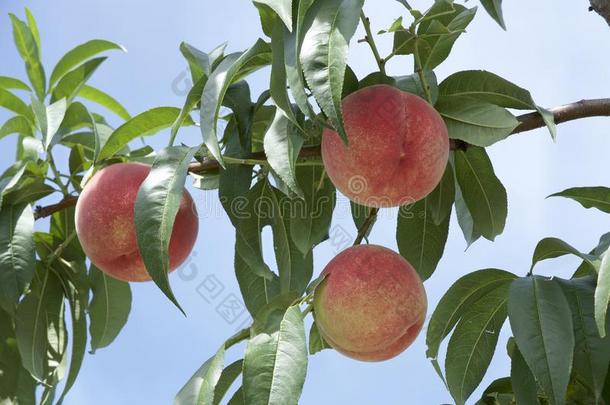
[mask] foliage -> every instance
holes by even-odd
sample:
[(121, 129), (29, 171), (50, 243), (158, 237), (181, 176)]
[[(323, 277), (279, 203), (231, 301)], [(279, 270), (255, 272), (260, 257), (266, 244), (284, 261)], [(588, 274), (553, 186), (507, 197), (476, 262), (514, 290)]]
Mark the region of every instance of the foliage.
[[(145, 161), (153, 166), (137, 197), (135, 222), (138, 244), (151, 278), (178, 308), (167, 273), (169, 239), (185, 182), (189, 175), (202, 190), (218, 190), (219, 199), (236, 230), (235, 275), (254, 324), (228, 339), (194, 374), (176, 396), (175, 404), (218, 404), (236, 380), (242, 384), (229, 403), (266, 404), (297, 404), (305, 381), (308, 357), (329, 347), (314, 324), (306, 335), (306, 321), (317, 280), (313, 280), (313, 249), (328, 238), (337, 193), (325, 173), (318, 151), (322, 129), (331, 125), (346, 140), (340, 99), (359, 88), (383, 82), (425, 98), (443, 116), (453, 143), (450, 162), (437, 189), (425, 199), (400, 209), (395, 232), (400, 253), (412, 263), (424, 281), (432, 276), (442, 256), (453, 210), (469, 246), (482, 237), (493, 241), (506, 227), (507, 194), (484, 148), (509, 137), (521, 124), (514, 110), (526, 110), (540, 115), (554, 137), (556, 130), (552, 114), (536, 104), (528, 91), (490, 72), (475, 70), (457, 72), (438, 82), (434, 70), (446, 60), (478, 11), (449, 0), (436, 0), (427, 11), (415, 10), (404, 0), (405, 13), (379, 35), (393, 36), (393, 50), (381, 58), (360, 0), (254, 0), (265, 36), (244, 51), (225, 54), (226, 44), (206, 53), (184, 42), (180, 47), (194, 81), (182, 107), (162, 106), (131, 116), (117, 100), (88, 82), (108, 58), (99, 54), (123, 49), (120, 45), (101, 39), (90, 40), (65, 53), (47, 76), (41, 62), (42, 46), (36, 22), (27, 9), (25, 21), (10, 14), (16, 48), (24, 63), (28, 83), (13, 77), (0, 77), (0, 106), (14, 114), (0, 128), (0, 137), (17, 136), (16, 160), (0, 178), (0, 403), (60, 403), (74, 384), (89, 344), (92, 352), (110, 346), (127, 321), (131, 305), (130, 285), (107, 276), (88, 262), (76, 236), (73, 202), (96, 170), (120, 161)], [(513, 337), (507, 347), (512, 366), (510, 376), (497, 380), (486, 389), (478, 404), (525, 404), (608, 403), (610, 351), (607, 339), (607, 309), (610, 298), (610, 236), (604, 235), (591, 253), (583, 253), (555, 237), (542, 240), (535, 249), (530, 272), (524, 277), (499, 269), (477, 270), (456, 281), (435, 309), (427, 329), (428, 357), (457, 404), (464, 404), (480, 384), (497, 349), (499, 334), (508, 319)], [(359, 80), (347, 63), (349, 45), (361, 24), (379, 70)], [(584, 260), (571, 280), (532, 275), (537, 262), (570, 254)], [(579, 187), (554, 194), (609, 213), (610, 193), (605, 187)], [(247, 77), (265, 66), (271, 68), (269, 89), (252, 101)], [(131, 141), (156, 134), (170, 128), (168, 147), (156, 152), (147, 146), (133, 150)], [(352, 212), (360, 235), (367, 237), (377, 212), (352, 204)], [(272, 229), (277, 275), (264, 260), (261, 232), (266, 226)], [(198, 145), (173, 145), (182, 126), (199, 126), (202, 138)], [(384, 67), (394, 57), (413, 58), (413, 70), (391, 77)], [(481, 0), (482, 7), (505, 29), (500, 0)], [(225, 352), (241, 341), (247, 341), (243, 358), (225, 367)], [(49, 212), (35, 203), (50, 196), (61, 200), (57, 208)], [(69, 161), (62, 168), (52, 155), (57, 148), (69, 149)], [(100, 106), (123, 121), (115, 128), (97, 111)], [(439, 357), (441, 343), (449, 337), (443, 371)], [(65, 380), (63, 392), (56, 392), (59, 381)], [(51, 214), (49, 221), (35, 221)]]

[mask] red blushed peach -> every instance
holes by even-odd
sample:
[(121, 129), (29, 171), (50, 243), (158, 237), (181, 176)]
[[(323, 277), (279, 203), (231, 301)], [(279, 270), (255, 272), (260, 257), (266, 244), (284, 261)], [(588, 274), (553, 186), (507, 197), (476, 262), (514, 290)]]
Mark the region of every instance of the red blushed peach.
[(328, 263), (322, 274), (327, 275), (314, 292), (314, 315), (320, 333), (333, 348), (351, 358), (364, 361), (383, 361), (396, 356), (405, 350), (415, 340), (424, 323), (427, 309), (427, 300), (425, 290), (421, 280), (411, 265), (400, 255), (384, 247), (373, 245), (358, 245), (345, 250)]
[(354, 202), (371, 207), (393, 207), (415, 202), (423, 198), (433, 190), (441, 179), (448, 161), (449, 145), (448, 132), (443, 120), (433, 107), (419, 97), (387, 85), (374, 85), (354, 92), (343, 100), (343, 118), (349, 146), (344, 144), (336, 132), (329, 129), (324, 130), (321, 147), (323, 160), (327, 173), (337, 189)]
[[(115, 278), (126, 281), (146, 281), (150, 280), (137, 245), (134, 219), (135, 213), (134, 208), (139, 188), (150, 172), (150, 166), (138, 163), (122, 163), (112, 165), (96, 173), (86, 186), (78, 199), (75, 217), (77, 234), (84, 251), (91, 261), (102, 271)], [(181, 200), (179, 210), (176, 216), (169, 246), (170, 272), (175, 269), (190, 255), (198, 234), (198, 216), (192, 199), (189, 193), (185, 191)]]

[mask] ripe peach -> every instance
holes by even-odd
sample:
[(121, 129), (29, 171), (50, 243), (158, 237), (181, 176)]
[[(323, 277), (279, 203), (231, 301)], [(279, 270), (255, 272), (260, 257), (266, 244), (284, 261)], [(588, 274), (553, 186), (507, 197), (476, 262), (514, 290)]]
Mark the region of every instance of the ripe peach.
[(342, 102), (344, 123), (348, 141), (347, 147), (334, 130), (324, 129), (321, 147), (323, 160), (327, 173), (337, 189), (354, 202), (371, 207), (391, 207), (412, 203), (426, 197), (436, 186), (442, 177), (448, 160), (449, 146), (448, 132), (443, 120), (433, 107), (419, 97), (388, 85), (374, 85), (359, 90), (347, 96)]
[(347, 249), (331, 260), (323, 271), (326, 277), (314, 291), (314, 315), (320, 333), (333, 348), (351, 358), (364, 361), (383, 361), (396, 356), (406, 349), (415, 339), (420, 331), (424, 322), (427, 308), (427, 300), (425, 290), (421, 280), (411, 265), (400, 255), (384, 247), (373, 245), (359, 245)]
[[(134, 219), (135, 213), (134, 208), (139, 188), (149, 173), (150, 166), (138, 163), (121, 163), (109, 166), (96, 173), (86, 186), (77, 201), (75, 218), (77, 234), (84, 251), (93, 263), (101, 270), (115, 278), (126, 281), (146, 281), (150, 280), (137, 245)], [(169, 247), (170, 271), (176, 269), (190, 254), (198, 234), (198, 219), (196, 209), (190, 194), (185, 190), (181, 200), (179, 210), (176, 216)]]

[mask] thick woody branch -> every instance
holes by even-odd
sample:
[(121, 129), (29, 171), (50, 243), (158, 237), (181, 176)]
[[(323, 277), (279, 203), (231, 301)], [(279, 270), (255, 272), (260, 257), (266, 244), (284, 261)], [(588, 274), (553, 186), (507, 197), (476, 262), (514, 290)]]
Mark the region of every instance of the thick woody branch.
[(598, 14), (605, 19), (609, 26), (610, 24), (610, 0), (590, 0), (591, 5), (589, 9), (590, 11), (594, 11)]
[[(605, 99), (600, 99), (584, 100), (550, 109), (554, 117), (557, 124), (565, 122), (589, 117), (602, 116), (610, 116), (610, 98)], [(521, 124), (513, 131), (513, 134), (524, 132), (543, 127), (546, 125), (539, 113), (535, 112), (522, 115), (517, 117)], [(75, 205), (77, 200), (76, 196), (71, 196), (65, 198), (58, 203), (44, 207), (38, 206), (35, 211), (35, 219), (47, 217), (58, 211)], [(194, 173), (208, 173), (218, 171), (220, 168), (218, 161), (210, 159), (202, 162), (194, 162), (189, 165), (189, 172)], [(320, 146), (310, 146), (302, 149), (299, 155), (301, 159), (321, 156)], [(463, 141), (451, 140), (451, 149), (461, 149), (468, 146)], [(251, 158), (255, 160), (266, 160), (266, 156), (263, 151), (252, 154)], [(366, 235), (367, 229), (363, 225), (362, 235)]]

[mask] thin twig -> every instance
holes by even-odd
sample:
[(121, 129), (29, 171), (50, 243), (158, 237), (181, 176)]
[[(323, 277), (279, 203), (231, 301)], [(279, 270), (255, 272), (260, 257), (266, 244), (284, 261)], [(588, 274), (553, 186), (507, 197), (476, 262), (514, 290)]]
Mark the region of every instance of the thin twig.
[(358, 230), (357, 236), (353, 244), (353, 246), (359, 245), (369, 232), (370, 229), (374, 223), (378, 213), (379, 208), (371, 208), (369, 214), (363, 223)]

